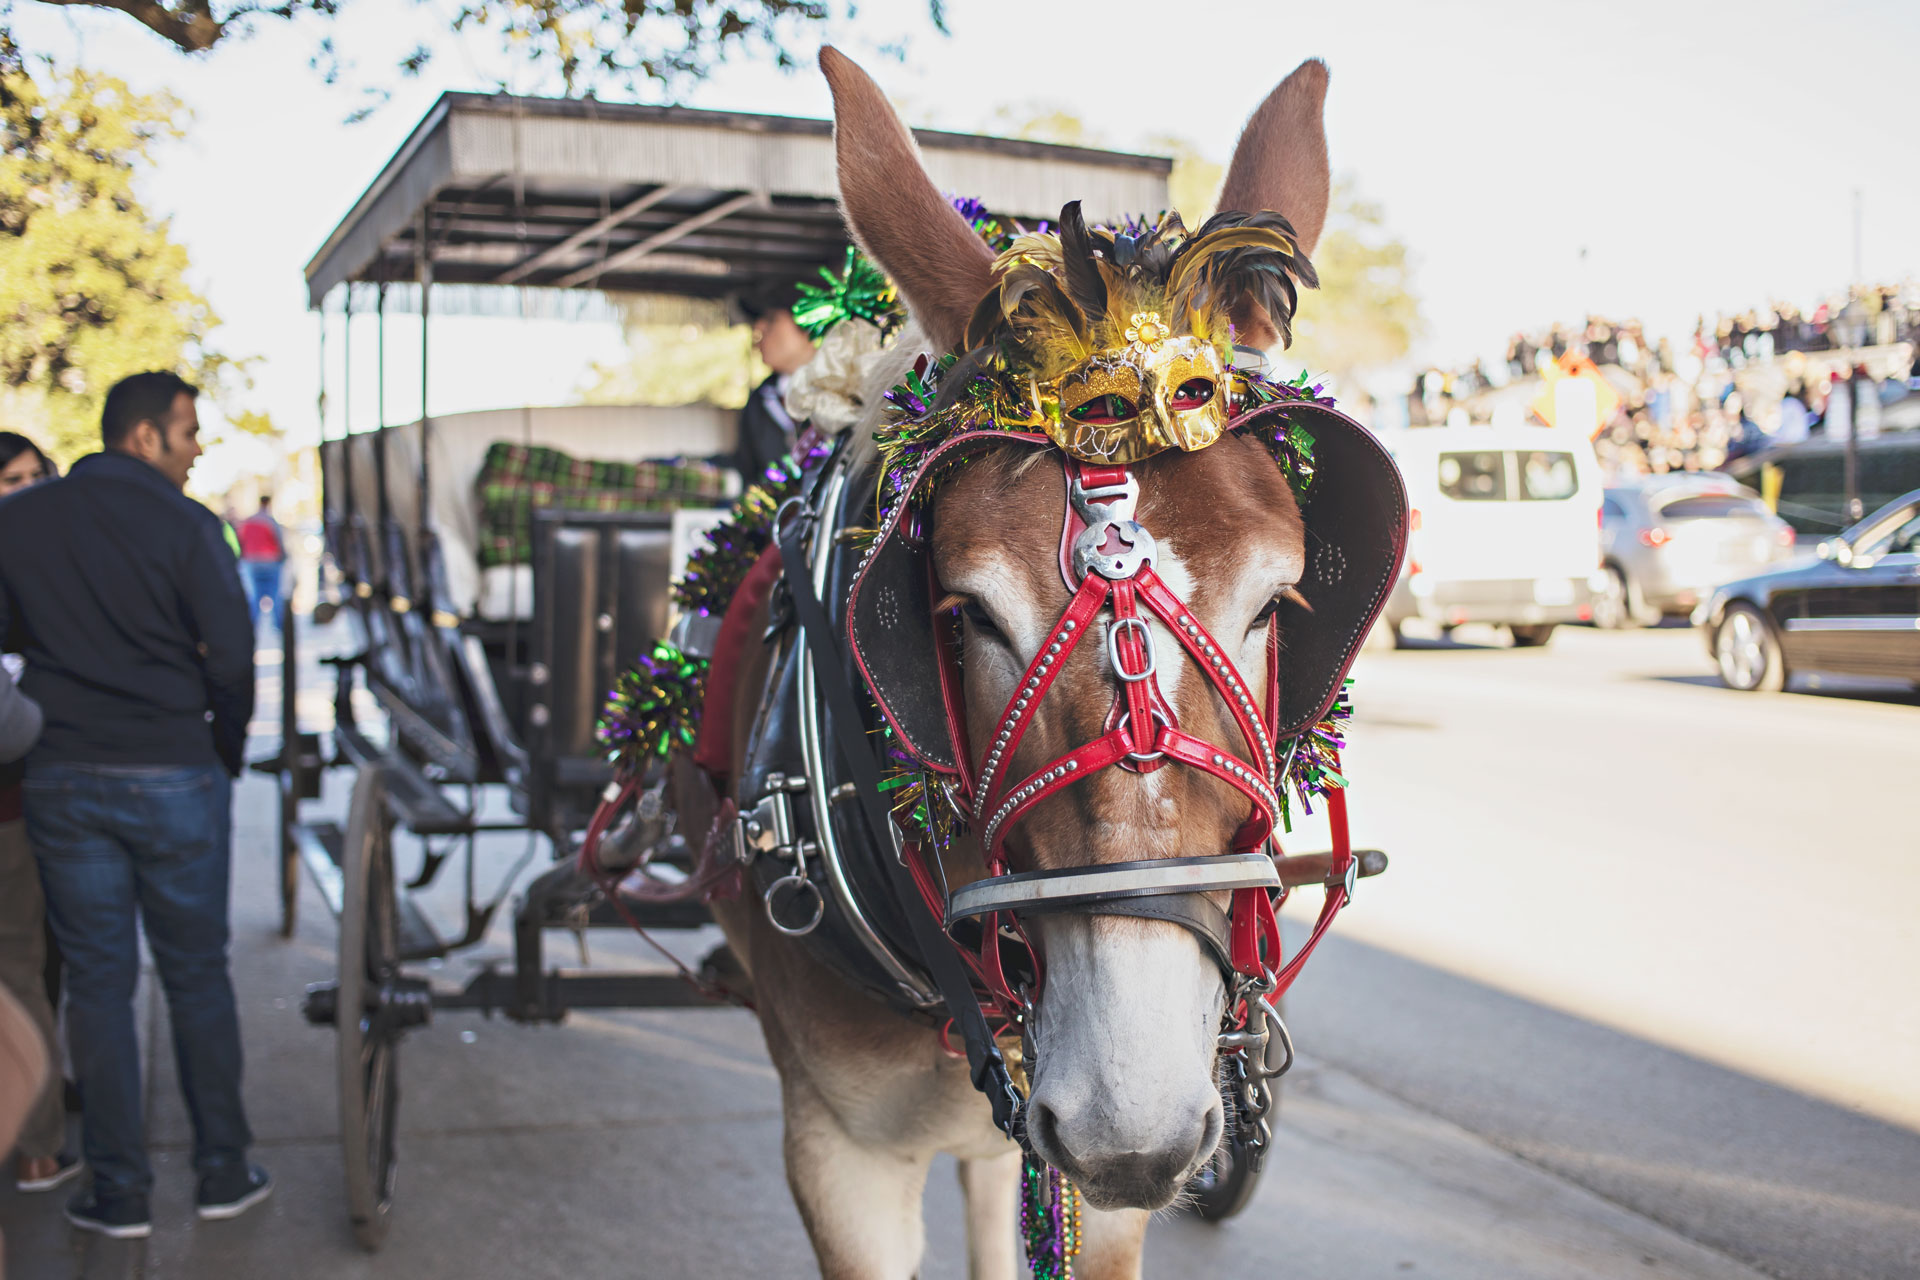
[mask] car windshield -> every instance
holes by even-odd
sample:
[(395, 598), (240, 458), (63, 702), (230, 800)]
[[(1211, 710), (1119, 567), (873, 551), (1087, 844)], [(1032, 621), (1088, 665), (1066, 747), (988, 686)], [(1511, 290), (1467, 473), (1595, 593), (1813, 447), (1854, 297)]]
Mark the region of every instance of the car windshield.
[(1864, 543), (1855, 549), (1855, 557), (1876, 560), (1888, 555), (1913, 554), (1920, 551), (1920, 508), (1908, 508), (1867, 533)]
[(1497, 451), (1446, 453), (1439, 455), (1439, 476), (1441, 493), (1448, 498), (1471, 501), (1504, 501), (1507, 496), (1503, 454)]
[(1577, 490), (1577, 475), (1573, 453), (1551, 451), (1520, 451), (1518, 456), (1522, 495), (1527, 500), (1561, 501), (1571, 498)]
[(1663, 506), (1660, 511), (1661, 518), (1669, 520), (1738, 517), (1763, 518), (1770, 514), (1764, 504), (1755, 498), (1742, 494), (1702, 494), (1678, 499)]

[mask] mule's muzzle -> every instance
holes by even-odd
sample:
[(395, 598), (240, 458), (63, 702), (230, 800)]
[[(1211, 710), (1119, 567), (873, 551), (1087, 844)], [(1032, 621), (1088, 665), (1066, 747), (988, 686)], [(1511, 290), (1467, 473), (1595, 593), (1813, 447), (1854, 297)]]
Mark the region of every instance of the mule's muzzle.
[(1184, 1125), (1168, 1124), (1151, 1134), (1129, 1139), (1121, 1136), (1129, 1129), (1095, 1108), (1080, 1108), (1081, 1114), (1062, 1114), (1037, 1097), (1027, 1112), (1027, 1136), (1036, 1154), (1068, 1176), (1094, 1207), (1106, 1210), (1129, 1208), (1156, 1210), (1171, 1204), (1220, 1143), (1225, 1117), (1217, 1094)]

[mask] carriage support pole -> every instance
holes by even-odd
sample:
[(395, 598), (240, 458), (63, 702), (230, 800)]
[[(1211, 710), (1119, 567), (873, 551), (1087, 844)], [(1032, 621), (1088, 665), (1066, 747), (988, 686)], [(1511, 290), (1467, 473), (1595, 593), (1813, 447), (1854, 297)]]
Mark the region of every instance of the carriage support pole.
[(418, 472), (419, 494), (419, 510), (423, 522), (430, 520), (430, 427), (428, 391), (430, 312), (430, 300), (433, 276), (427, 211), (423, 208), (418, 220), (416, 264), (420, 295), (421, 334), (420, 339), (420, 427)]

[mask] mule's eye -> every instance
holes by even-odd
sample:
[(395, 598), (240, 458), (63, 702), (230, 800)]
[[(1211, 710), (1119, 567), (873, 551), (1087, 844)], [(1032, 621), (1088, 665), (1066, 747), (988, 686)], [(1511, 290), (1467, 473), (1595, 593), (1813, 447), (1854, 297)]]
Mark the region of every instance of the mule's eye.
[(971, 601), (962, 607), (962, 614), (968, 624), (981, 638), (1004, 643), (1005, 638), (986, 611), (977, 603)]
[(1250, 625), (1249, 630), (1257, 629), (1273, 619), (1283, 601), (1290, 601), (1311, 612), (1311, 608), (1295, 587), (1290, 586), (1281, 589), (1272, 596), (1257, 614)]
[(1126, 421), (1136, 416), (1137, 410), (1132, 402), (1115, 393), (1095, 397), (1071, 410), (1068, 415), (1078, 421), (1098, 425), (1111, 424)]
[(1210, 402), (1215, 393), (1215, 386), (1210, 380), (1202, 378), (1194, 378), (1186, 381), (1176, 390), (1170, 406), (1176, 411), (1186, 411), (1199, 408)]

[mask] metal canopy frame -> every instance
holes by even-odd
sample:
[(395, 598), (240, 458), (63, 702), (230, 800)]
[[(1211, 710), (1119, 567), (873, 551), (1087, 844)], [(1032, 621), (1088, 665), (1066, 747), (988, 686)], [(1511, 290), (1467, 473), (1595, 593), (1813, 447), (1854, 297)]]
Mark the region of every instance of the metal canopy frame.
[[(341, 283), (415, 282), (427, 271), (440, 284), (531, 286), (718, 298), (801, 277), (838, 262), (848, 241), (839, 215), (831, 123), (821, 120), (505, 95), (449, 93), (441, 97), (308, 263), (305, 274), (312, 308)], [(1029, 222), (1053, 219), (1066, 201), (1079, 198), (1091, 219), (1113, 219), (1166, 207), (1169, 158), (925, 130), (916, 131), (929, 171), (941, 188), (977, 198), (995, 213)]]

